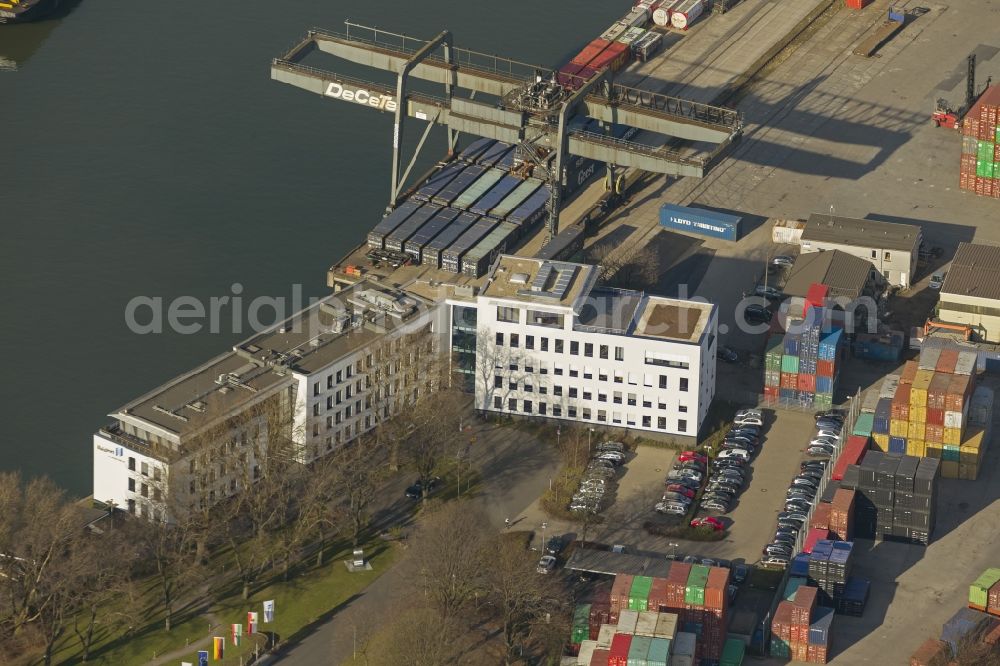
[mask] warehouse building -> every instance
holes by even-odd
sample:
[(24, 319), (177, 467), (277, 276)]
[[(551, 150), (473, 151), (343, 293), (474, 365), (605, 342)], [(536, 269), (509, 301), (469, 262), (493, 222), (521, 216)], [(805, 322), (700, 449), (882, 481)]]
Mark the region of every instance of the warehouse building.
[(969, 325), (978, 340), (990, 342), (1000, 342), (1000, 247), (962, 242), (959, 246), (940, 291), (937, 317), (944, 322)]
[(799, 299), (806, 299), (813, 284), (827, 285), (827, 305), (839, 320), (839, 311), (844, 311), (845, 323), (849, 331), (871, 330), (867, 325), (871, 317), (877, 318), (883, 305), (886, 281), (868, 262), (839, 250), (799, 254), (790, 270), (783, 290), (786, 296)]
[(826, 214), (813, 213), (808, 219), (800, 239), (802, 253), (812, 253), (833, 250), (838, 250), (870, 262), (890, 285), (906, 288), (912, 285), (915, 276), (922, 237), (920, 226), (863, 219), (855, 219)]
[(581, 264), (502, 256), (493, 268), (476, 299), (477, 330), (475, 388), (478, 408), (513, 415), (543, 417), (671, 435), (695, 437), (714, 395), (717, 316), (715, 305), (653, 296), (635, 291), (597, 287), (597, 267)]

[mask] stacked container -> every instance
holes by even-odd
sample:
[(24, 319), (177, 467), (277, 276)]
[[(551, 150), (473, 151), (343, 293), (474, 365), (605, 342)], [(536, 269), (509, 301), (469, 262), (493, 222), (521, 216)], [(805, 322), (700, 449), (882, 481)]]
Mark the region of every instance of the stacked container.
[(622, 610), (627, 610), (629, 605), (629, 595), (632, 587), (634, 576), (627, 574), (618, 574), (614, 580), (609, 597), (612, 623), (617, 623), (619, 615)]
[(996, 615), (1000, 615), (1000, 607), (996, 602), (1000, 601), (1000, 568), (988, 568), (969, 586), (968, 607), (981, 611), (986, 611)]
[(820, 603), (825, 606), (834, 607), (843, 595), (850, 572), (851, 563), (850, 558), (853, 548), (853, 542), (822, 540), (816, 543), (809, 558), (809, 584), (817, 587)]
[(629, 594), (628, 609), (636, 611), (647, 611), (647, 601), (652, 586), (653, 578), (645, 576), (634, 576), (632, 584)]
[(855, 617), (861, 617), (868, 599), (870, 587), (870, 581), (859, 577), (853, 576), (848, 578), (842, 595), (835, 603), (836, 612)]
[(831, 507), (828, 528), (834, 538), (843, 541), (851, 541), (853, 537), (853, 520), (856, 491), (844, 488), (840, 488), (835, 491)]
[(814, 663), (827, 663), (833, 616), (832, 609), (821, 608), (817, 606), (818, 588), (805, 585), (797, 588), (792, 600), (785, 599), (778, 604), (771, 626), (770, 654), (775, 657), (789, 658), (795, 661)]
[(576, 606), (574, 611), (571, 635), (571, 644), (578, 645), (585, 641), (590, 639), (589, 617), (590, 617), (591, 604), (581, 604)]
[(914, 543), (928, 544), (934, 528), (936, 501), (940, 465), (937, 459), (892, 455), (870, 450), (859, 465), (848, 466), (841, 481), (841, 489), (855, 489), (854, 531), (857, 536), (868, 538), (893, 538)]
[(960, 187), (979, 195), (1000, 198), (1000, 86), (990, 86), (967, 113), (962, 122), (962, 152), (960, 164)]
[(768, 342), (765, 353), (764, 392), (766, 402), (779, 405), (821, 409), (831, 409), (839, 370), (838, 362), (842, 355), (843, 343), (843, 329), (823, 332), (824, 310), (820, 305), (810, 305), (808, 301), (804, 320), (789, 320), (788, 325), (789, 333), (772, 335)]

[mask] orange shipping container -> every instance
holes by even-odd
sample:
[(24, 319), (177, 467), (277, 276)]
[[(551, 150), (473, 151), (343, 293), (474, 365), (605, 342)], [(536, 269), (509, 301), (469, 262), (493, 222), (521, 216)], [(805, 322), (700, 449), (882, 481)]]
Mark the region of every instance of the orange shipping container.
[(670, 608), (684, 608), (685, 602), (684, 600), (687, 582), (691, 569), (691, 565), (680, 562), (673, 562), (667, 577), (667, 606)]
[(927, 406), (930, 409), (934, 409), (945, 410), (945, 396), (949, 392), (952, 376), (948, 374), (938, 373), (934, 373), (928, 387)]
[(829, 523), (832, 506), (828, 503), (822, 501), (815, 509), (810, 520), (810, 528), (829, 529)]
[(947, 662), (947, 656), (951, 653), (947, 643), (933, 638), (928, 638), (912, 655), (909, 662), (910, 666), (938, 666)]
[(726, 608), (728, 596), (727, 591), (729, 580), (729, 569), (718, 567), (711, 567), (705, 589), (705, 606), (712, 609), (722, 610)]
[(967, 375), (953, 375), (948, 389), (945, 401), (945, 409), (948, 411), (963, 411), (966, 400), (972, 391), (974, 384), (971, 376)]
[(935, 425), (928, 423), (925, 428), (924, 432), (925, 432), (923, 439), (927, 442), (932, 443), (943, 443), (944, 439), (944, 430), (943, 426)]
[(899, 384), (902, 386), (912, 384), (918, 369), (918, 362), (914, 360), (906, 362), (900, 376)]
[(835, 361), (823, 360), (817, 360), (817, 370), (816, 374), (819, 376), (829, 377), (833, 377), (835, 372)]
[(933, 408), (928, 407), (926, 411), (926, 423), (929, 425), (944, 426), (944, 418), (945, 410), (941, 409)]
[(891, 418), (897, 420), (909, 420), (909, 416), (911, 385), (901, 383), (898, 387), (892, 402)]
[(633, 582), (634, 576), (626, 574), (618, 574), (615, 578), (610, 595), (610, 606), (612, 611), (617, 613), (628, 608), (628, 599)]
[(935, 368), (936, 372), (950, 374), (954, 372), (955, 367), (958, 357), (958, 351), (954, 349), (942, 349), (938, 362)]

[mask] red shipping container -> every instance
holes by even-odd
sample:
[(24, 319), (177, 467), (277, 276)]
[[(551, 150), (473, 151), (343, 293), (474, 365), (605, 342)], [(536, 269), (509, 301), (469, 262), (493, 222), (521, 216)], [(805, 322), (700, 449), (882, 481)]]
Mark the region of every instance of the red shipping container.
[(935, 368), (936, 372), (951, 374), (954, 372), (958, 357), (958, 351), (954, 349), (942, 349), (938, 362)]
[(690, 564), (679, 562), (673, 562), (670, 569), (667, 579), (667, 608), (683, 609), (685, 605), (684, 599), (685, 595), (687, 580), (689, 576), (691, 568)]
[(617, 633), (613, 637), (609, 652), (609, 657), (608, 662), (609, 666), (628, 666), (628, 655), (632, 640), (632, 635)]
[(835, 361), (823, 360), (817, 360), (817, 375), (825, 377), (833, 377), (835, 372)]
[(571, 88), (576, 88), (580, 87), (578, 83), (579, 79), (575, 76), (583, 66), (571, 62), (560, 68), (557, 73), (557, 81), (560, 86)]
[(900, 376), (899, 385), (909, 385), (913, 383), (915, 375), (918, 370), (918, 363), (912, 360), (906, 362)]
[(799, 373), (798, 376), (797, 390), (802, 391), (815, 393), (816, 387), (816, 379), (815, 375)]
[(862, 436), (852, 436), (847, 439), (844, 448), (834, 466), (832, 473), (832, 479), (839, 481), (843, 479), (843, 475), (849, 465), (855, 464), (859, 464), (863, 458), (868, 448), (869, 438)]
[(924, 433), (924, 440), (929, 443), (943, 443), (944, 439), (944, 430), (943, 426), (936, 425), (932, 425), (928, 423), (925, 428)]
[[(727, 591), (730, 569), (719, 567), (710, 567), (708, 579), (705, 590), (705, 607), (721, 610), (726, 608), (728, 596)], [(718, 623), (713, 621), (708, 614), (705, 614), (705, 624), (717, 625)]]
[(862, 9), (868, 5), (873, 1), (871, 0), (845, 0), (845, 4), (847, 8), (858, 10)]
[(591, 61), (587, 63), (589, 67), (599, 71), (605, 67), (609, 67), (612, 71), (616, 71), (620, 69), (625, 65), (631, 52), (629, 46), (619, 42), (614, 42), (605, 49)]
[(935, 666), (944, 662), (950, 653), (950, 649), (947, 643), (933, 638), (928, 638), (911, 656), (909, 662), (910, 666)]
[(769, 400), (777, 400), (779, 397), (779, 387), (765, 386), (764, 391), (765, 398)]
[(654, 577), (647, 601), (648, 610), (654, 611), (658, 611), (662, 608), (667, 607), (667, 582), (665, 578)]
[(808, 655), (808, 644), (804, 642), (798, 642), (791, 645), (792, 659), (795, 661), (799, 661), (803, 662), (807, 661)]
[(943, 427), (944, 425), (944, 415), (945, 411), (944, 409), (928, 408), (926, 421), (927, 425), (931, 425)]
[(807, 648), (808, 652), (807, 656), (807, 660), (809, 663), (826, 664), (828, 660), (827, 653), (827, 646), (823, 645), (814, 645), (810, 644)]
[(798, 373), (786, 373), (782, 372), (781, 375), (781, 383), (780, 387), (787, 389), (797, 389), (798, 382), (797, 381)]
[(856, 494), (854, 490), (840, 488), (835, 492), (831, 507), (832, 507), (829, 528), (836, 539), (847, 541), (852, 540), (853, 534), (853, 519)]
[(821, 502), (815, 509), (809, 523), (810, 528), (815, 529), (829, 529), (829, 524), (832, 507), (830, 503)]
[(911, 385), (899, 385), (891, 406), (891, 419), (909, 421), (910, 405)]
[(987, 609), (991, 614), (1000, 615), (1000, 581), (991, 587), (988, 592), (988, 605)]
[(829, 291), (829, 287), (820, 283), (812, 283), (808, 289), (805, 299), (807, 304), (818, 307), (824, 307)]
[(971, 394), (974, 388), (974, 382), (972, 377), (968, 375), (953, 375), (945, 400), (945, 411), (964, 411), (965, 402)]
[(628, 608), (628, 600), (634, 577), (634, 576), (626, 574), (617, 574), (611, 589), (610, 598), (610, 610), (617, 612)]
[(587, 65), (601, 54), (607, 47), (611, 45), (611, 42), (599, 38), (595, 38), (584, 49), (571, 59), (571, 63), (576, 64), (582, 67)]
[(801, 552), (811, 553), (814, 546), (820, 540), (829, 539), (829, 531), (824, 528), (811, 528), (808, 533)]
[(792, 623), (808, 627), (811, 622), (812, 614), (816, 606), (818, 597), (818, 588), (804, 585), (799, 587), (796, 591), (794, 599), (792, 602)]
[(595, 649), (590, 662), (590, 666), (609, 666), (610, 652), (608, 649)]

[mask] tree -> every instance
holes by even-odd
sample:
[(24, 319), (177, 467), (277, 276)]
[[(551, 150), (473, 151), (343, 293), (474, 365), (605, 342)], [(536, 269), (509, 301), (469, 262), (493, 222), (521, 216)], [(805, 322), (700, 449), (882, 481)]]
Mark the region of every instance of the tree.
[(483, 510), (471, 502), (459, 500), (438, 506), (423, 518), (413, 538), (412, 547), (412, 558), (415, 569), (414, 583), (432, 608), (443, 621), (457, 617), (466, 610), (481, 591), (483, 569), (490, 565), (486, 545), (492, 541), (488, 517)]
[[(461, 426), (465, 412), (466, 396), (456, 389), (445, 389), (432, 394), (428, 393), (405, 408), (398, 418), (406, 420), (411, 426), (411, 433), (406, 441), (403, 452), (405, 459), (417, 474), (421, 482), (431, 478), (448, 452), (454, 450), (456, 444), (461, 438)], [(424, 500), (428, 499), (425, 493)]]
[(589, 252), (588, 261), (599, 265), (599, 279), (605, 285), (623, 288), (645, 290), (651, 289), (658, 283), (660, 272), (660, 263), (658, 254), (654, 246), (649, 244), (639, 245), (634, 244), (618, 245), (608, 242), (603, 242), (594, 245)]
[(180, 518), (173, 523), (163, 524), (150, 521), (135, 521), (135, 537), (141, 556), (152, 568), (159, 592), (159, 599), (164, 615), (164, 630), (171, 631), (174, 608), (178, 598), (188, 589), (199, 567), (192, 560), (195, 532), (190, 521)]
[(330, 456), (331, 462), (325, 469), (340, 498), (333, 506), (333, 510), (337, 512), (346, 523), (346, 530), (355, 546), (359, 543), (362, 531), (367, 527), (370, 519), (370, 506), (375, 499), (388, 472), (387, 459), (387, 447), (375, 436), (366, 435), (359, 440), (345, 446)]
[[(112, 528), (99, 537), (92, 535), (85, 540), (84, 546), (75, 553), (80, 560), (80, 569), (86, 574), (77, 578), (74, 588), (78, 596), (77, 608), (73, 618), (73, 631), (80, 644), (82, 662), (88, 661), (95, 638), (95, 630), (99, 622), (110, 628), (132, 619), (140, 613), (135, 587), (131, 577), (138, 552), (131, 539), (127, 537), (130, 531)], [(107, 556), (113, 552), (113, 559)]]
[(448, 666), (477, 663), (466, 654), (472, 644), (472, 639), (464, 623), (455, 618), (444, 619), (419, 607), (402, 606), (403, 610), (393, 617), (371, 636), (365, 643), (364, 649), (365, 663), (371, 666), (395, 666), (402, 664), (417, 666)]

